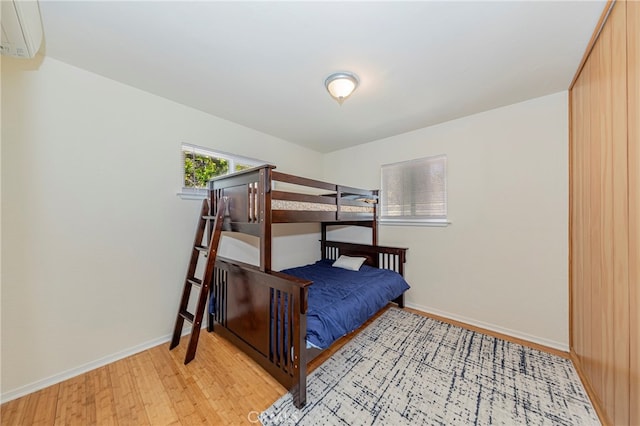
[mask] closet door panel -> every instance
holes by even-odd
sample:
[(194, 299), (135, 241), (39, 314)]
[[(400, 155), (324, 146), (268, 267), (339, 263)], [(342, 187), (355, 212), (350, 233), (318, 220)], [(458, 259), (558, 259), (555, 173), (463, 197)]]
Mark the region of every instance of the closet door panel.
[(602, 188), (601, 184), (602, 174), (601, 160), (602, 120), (604, 113), (601, 108), (604, 99), (603, 78), (601, 63), (603, 59), (602, 50), (602, 35), (592, 51), (589, 60), (591, 66), (590, 115), (590, 156), (588, 160), (590, 164), (590, 173), (588, 177), (590, 189), (589, 213), (591, 226), (588, 230), (590, 237), (588, 272), (591, 278), (591, 355), (589, 359), (592, 385), (602, 404), (604, 404), (604, 377), (602, 347), (603, 324), (601, 320), (603, 283), (601, 274), (602, 264), (600, 257), (602, 248)]
[[(615, 102), (612, 89), (613, 59), (613, 34), (616, 30), (617, 25), (608, 25), (601, 33), (597, 50), (598, 104), (593, 106), (598, 116), (597, 133), (592, 141), (594, 150), (591, 155), (599, 161), (598, 168), (597, 188), (592, 188), (598, 194), (597, 217), (598, 222), (594, 228), (597, 235), (597, 243), (594, 248), (599, 278), (597, 292), (598, 296), (595, 300), (599, 314), (596, 320), (599, 329), (597, 354), (600, 361), (598, 371), (599, 384), (603, 404), (612, 413), (615, 402), (614, 387), (613, 308), (613, 174), (613, 106)], [(613, 23), (618, 22), (614, 14), (624, 8), (616, 8), (612, 14)]]
[(606, 233), (612, 243), (611, 280), (607, 285), (610, 290), (612, 314), (611, 321), (607, 326), (611, 340), (606, 343), (613, 352), (607, 360), (607, 369), (614, 386), (606, 388), (608, 402), (607, 409), (614, 424), (629, 424), (629, 380), (628, 376), (629, 354), (629, 282), (628, 278), (629, 264), (628, 252), (629, 230), (627, 168), (627, 57), (626, 8), (624, 3), (619, 3), (612, 12), (611, 39), (611, 74), (606, 78), (610, 82), (611, 98), (611, 109), (608, 113), (612, 119), (611, 138), (612, 167), (610, 172), (612, 179), (611, 194), (612, 220), (610, 233)]
[(595, 87), (592, 81), (592, 62), (588, 61), (585, 65), (575, 87), (579, 87), (576, 109), (579, 133), (574, 134), (582, 139), (574, 139), (574, 148), (577, 152), (578, 167), (575, 179), (579, 181), (581, 192), (575, 194), (578, 198), (573, 216), (578, 226), (575, 231), (580, 235), (577, 243), (573, 245), (573, 249), (581, 263), (577, 263), (580, 269), (573, 281), (573, 288), (575, 296), (575, 306), (580, 316), (576, 328), (576, 334), (580, 336), (580, 347), (576, 348), (576, 353), (580, 360), (582, 368), (589, 378), (593, 376), (593, 361), (595, 357), (592, 342), (592, 319), (593, 315), (592, 302), (592, 282), (590, 270), (590, 266), (593, 262), (591, 256), (591, 213), (590, 209), (591, 199), (591, 111), (592, 107), (591, 94)]
[(629, 388), (630, 412), (629, 424), (640, 425), (640, 318), (638, 311), (640, 304), (640, 162), (640, 98), (640, 2), (631, 1), (627, 3), (627, 42), (628, 130), (629, 226), (629, 315), (630, 357), (629, 370), (630, 384)]
[(584, 329), (576, 326), (584, 322), (584, 305), (581, 299), (583, 293), (580, 286), (583, 282), (583, 273), (584, 258), (582, 249), (583, 221), (582, 206), (581, 202), (583, 191), (583, 161), (584, 151), (581, 146), (576, 146), (575, 141), (584, 139), (583, 125), (580, 118), (584, 116), (584, 87), (583, 80), (579, 78), (570, 94), (571, 137), (570, 151), (571, 155), (570, 172), (570, 183), (571, 187), (570, 196), (571, 215), (572, 219), (570, 230), (570, 246), (571, 280), (570, 302), (571, 306), (570, 329), (570, 347), (576, 354), (584, 354)]

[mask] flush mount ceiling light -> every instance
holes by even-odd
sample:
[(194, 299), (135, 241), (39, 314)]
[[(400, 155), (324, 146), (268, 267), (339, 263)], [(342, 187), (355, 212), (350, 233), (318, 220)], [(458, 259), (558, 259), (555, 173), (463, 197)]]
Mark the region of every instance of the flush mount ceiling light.
[(340, 72), (329, 75), (325, 81), (325, 86), (330, 95), (341, 105), (353, 92), (357, 88), (359, 81), (355, 74), (347, 72)]

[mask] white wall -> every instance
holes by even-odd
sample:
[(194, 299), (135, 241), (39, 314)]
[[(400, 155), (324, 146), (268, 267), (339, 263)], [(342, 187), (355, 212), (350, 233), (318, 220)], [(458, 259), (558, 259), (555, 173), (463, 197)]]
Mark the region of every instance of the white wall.
[[(324, 157), (325, 179), (362, 187), (378, 188), (380, 184), (380, 165), (405, 160), (439, 154), (448, 154), (448, 208), (451, 225), (445, 228), (423, 227), (381, 226), (380, 244), (408, 247), (407, 279), (413, 288), (407, 293), (408, 303), (417, 308), (562, 349), (568, 351), (568, 129), (567, 92), (562, 92), (328, 154)], [(336, 237), (352, 237), (356, 231), (347, 230), (334, 233)]]
[[(446, 228), (381, 227), (380, 243), (410, 247), (406, 278), (413, 285), (407, 299), (412, 306), (565, 349), (567, 345), (567, 100), (564, 92), (325, 155), (318, 153), (121, 84), (48, 58), (29, 61), (2, 58), (2, 147), (1, 156), (2, 210), (1, 306), (2, 312), (2, 397), (3, 401), (166, 339), (172, 327), (192, 241), (200, 201), (182, 200), (175, 195), (181, 187), (180, 142), (185, 142), (261, 159), (278, 165), (278, 170), (355, 186), (378, 188), (380, 164), (443, 153), (449, 156), (449, 209), (452, 225)], [(317, 257), (317, 225), (287, 225), (274, 228), (274, 269), (308, 263)], [(350, 229), (335, 232), (338, 237), (350, 234), (368, 242), (371, 234)]]
[[(124, 85), (49, 58), (26, 61), (2, 57), (2, 69), (2, 393), (3, 401), (65, 377), (166, 339), (172, 329), (201, 202), (181, 199), (175, 195), (181, 188), (180, 143), (186, 142), (276, 163), (279, 171), (321, 178), (321, 154)], [(291, 266), (315, 259), (318, 253), (298, 249), (298, 244), (317, 243), (317, 226), (292, 237), (288, 231), (279, 231), (274, 247), (291, 251), (274, 260), (274, 265)]]

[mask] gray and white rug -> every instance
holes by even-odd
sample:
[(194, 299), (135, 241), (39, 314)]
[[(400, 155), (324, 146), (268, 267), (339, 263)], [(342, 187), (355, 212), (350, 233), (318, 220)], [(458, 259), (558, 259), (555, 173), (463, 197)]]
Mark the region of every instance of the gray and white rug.
[(570, 360), (444, 323), (392, 307), (377, 319), (313, 372), (308, 379), (307, 405), (301, 410), (294, 408), (290, 392), (260, 415), (263, 425), (485, 425), (493, 424), (512, 425), (600, 425), (599, 420)]

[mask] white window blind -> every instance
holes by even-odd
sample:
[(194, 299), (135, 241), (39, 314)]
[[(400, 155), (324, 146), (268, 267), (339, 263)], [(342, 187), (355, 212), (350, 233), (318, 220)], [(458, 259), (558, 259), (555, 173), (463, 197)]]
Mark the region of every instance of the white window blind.
[(442, 223), (447, 223), (447, 155), (439, 155), (414, 160), (384, 165), (381, 169), (381, 212), (380, 219), (382, 223), (413, 223), (417, 224)]

